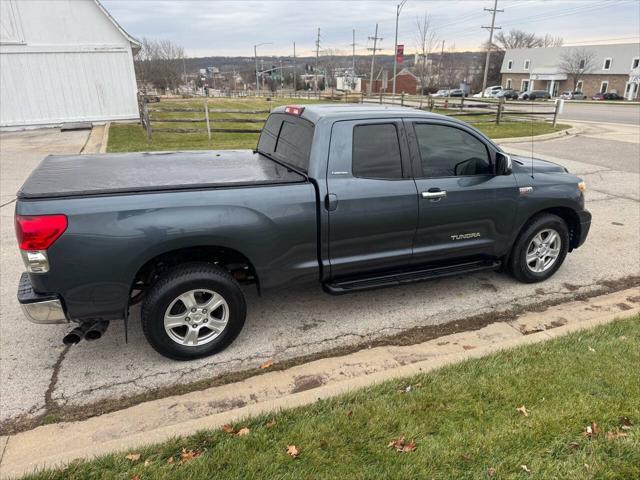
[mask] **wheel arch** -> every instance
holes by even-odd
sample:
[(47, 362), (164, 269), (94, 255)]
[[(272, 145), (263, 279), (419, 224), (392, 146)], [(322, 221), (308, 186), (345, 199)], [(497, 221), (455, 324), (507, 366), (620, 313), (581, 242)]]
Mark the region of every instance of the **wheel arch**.
[(145, 291), (153, 285), (162, 274), (175, 266), (189, 262), (200, 261), (214, 264), (226, 269), (240, 284), (255, 284), (260, 293), (260, 283), (256, 269), (252, 261), (243, 253), (231, 247), (216, 245), (195, 244), (197, 245), (175, 248), (168, 248), (147, 259), (137, 267), (130, 284), (130, 305), (140, 302), (144, 296)]
[(514, 238), (514, 244), (521, 235), (529, 223), (536, 217), (546, 213), (556, 215), (564, 221), (569, 231), (569, 243), (568, 250), (569, 252), (576, 248), (580, 237), (580, 219), (578, 214), (575, 209), (565, 206), (555, 206), (553, 207), (548, 207), (537, 211), (529, 215), (526, 219), (520, 226), (518, 233)]

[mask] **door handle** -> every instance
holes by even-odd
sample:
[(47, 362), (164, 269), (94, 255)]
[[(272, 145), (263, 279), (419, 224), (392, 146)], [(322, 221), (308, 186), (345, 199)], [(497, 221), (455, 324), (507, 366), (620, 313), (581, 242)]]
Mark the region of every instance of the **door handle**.
[(421, 193), (422, 197), (422, 198), (429, 199), (439, 199), (443, 198), (447, 196), (447, 192), (442, 190), (439, 190), (435, 191), (429, 191), (423, 192)]

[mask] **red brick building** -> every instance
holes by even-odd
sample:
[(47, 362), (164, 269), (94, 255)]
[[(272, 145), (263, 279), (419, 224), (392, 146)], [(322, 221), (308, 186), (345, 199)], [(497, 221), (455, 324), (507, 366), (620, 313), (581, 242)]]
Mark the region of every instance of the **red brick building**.
[[(418, 88), (418, 78), (407, 69), (405, 68), (396, 74), (396, 93), (416, 94)], [(392, 79), (387, 82), (386, 89), (383, 81), (378, 79), (373, 81), (372, 86), (372, 93), (391, 93), (393, 89)], [(361, 91), (368, 94), (369, 80), (363, 78), (362, 82)]]

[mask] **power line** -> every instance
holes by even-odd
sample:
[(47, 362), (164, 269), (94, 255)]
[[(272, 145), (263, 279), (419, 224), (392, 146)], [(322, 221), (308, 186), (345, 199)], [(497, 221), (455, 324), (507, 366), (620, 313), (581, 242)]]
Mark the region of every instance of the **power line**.
[(501, 29), (501, 27), (495, 27), (495, 17), (497, 12), (504, 12), (504, 10), (497, 10), (497, 4), (498, 0), (494, 0), (494, 5), (493, 9), (488, 9), (486, 8), (483, 10), (492, 12), (492, 19), (490, 27), (482, 26), (483, 29), (488, 29), (490, 32), (489, 41), (487, 47), (485, 66), (483, 78), (483, 83), (481, 95), (483, 98), (486, 87), (490, 58), (491, 50), (493, 43), (493, 35), (494, 29)]

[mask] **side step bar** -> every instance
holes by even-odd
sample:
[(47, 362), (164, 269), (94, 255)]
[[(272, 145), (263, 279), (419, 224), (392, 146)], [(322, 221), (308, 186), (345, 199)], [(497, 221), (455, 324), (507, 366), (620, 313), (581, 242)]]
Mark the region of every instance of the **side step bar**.
[(360, 291), (412, 283), (438, 278), (476, 272), (486, 270), (494, 270), (500, 267), (501, 261), (475, 261), (460, 264), (422, 269), (355, 279), (346, 279), (330, 283), (323, 284), (323, 288), (328, 294), (337, 295)]

